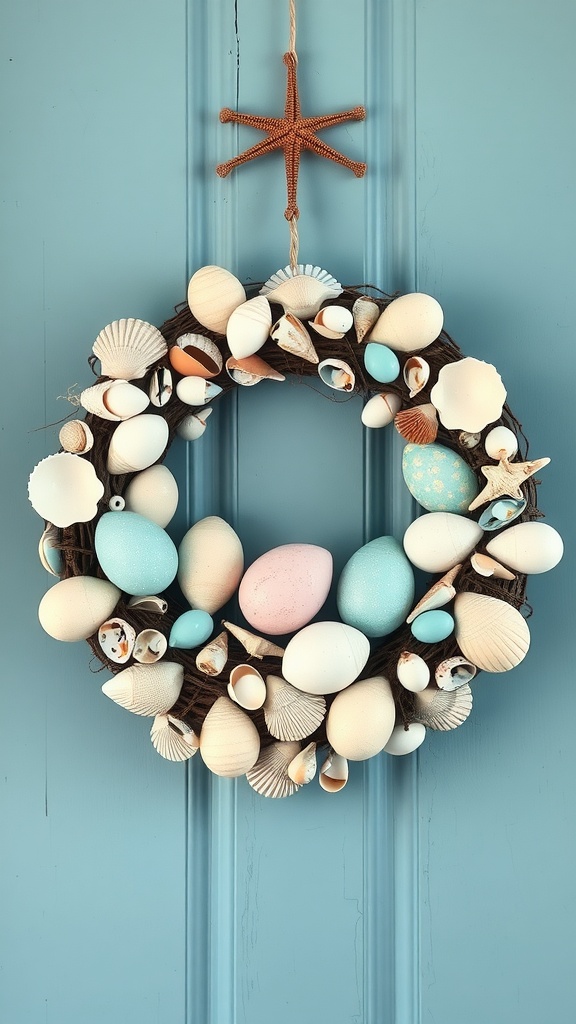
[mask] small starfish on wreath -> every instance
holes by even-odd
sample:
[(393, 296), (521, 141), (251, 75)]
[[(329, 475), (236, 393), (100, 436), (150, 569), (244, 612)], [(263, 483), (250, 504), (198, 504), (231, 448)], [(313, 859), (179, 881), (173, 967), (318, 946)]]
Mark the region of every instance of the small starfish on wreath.
[(221, 109), (220, 118), (221, 123), (233, 122), (256, 128), (267, 133), (267, 137), (252, 147), (231, 160), (218, 165), (216, 169), (218, 176), (225, 177), (235, 167), (277, 149), (284, 149), (288, 200), (285, 216), (288, 221), (298, 218), (297, 189), (300, 155), (303, 149), (310, 150), (320, 156), (334, 161), (353, 171), (357, 177), (362, 177), (366, 170), (366, 164), (352, 160), (327, 145), (317, 137), (317, 132), (349, 120), (364, 120), (366, 112), (362, 105), (347, 111), (312, 117), (302, 117), (298, 91), (296, 54), (291, 51), (284, 54), (283, 60), (287, 68), (287, 87), (284, 117), (279, 118), (239, 113), (227, 108)]
[(504, 495), (519, 499), (523, 498), (520, 485), (539, 470), (549, 464), (551, 458), (545, 458), (529, 462), (517, 463), (510, 463), (507, 458), (502, 458), (496, 466), (482, 466), (481, 471), (487, 480), (487, 484), (482, 491), (469, 506), (467, 510), (472, 511), (484, 504)]

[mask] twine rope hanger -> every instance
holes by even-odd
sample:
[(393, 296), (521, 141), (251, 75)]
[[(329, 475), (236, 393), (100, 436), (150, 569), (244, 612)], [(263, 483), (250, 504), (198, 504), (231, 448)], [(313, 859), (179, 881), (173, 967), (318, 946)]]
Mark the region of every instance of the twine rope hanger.
[(299, 214), (297, 199), (298, 176), (301, 150), (307, 149), (322, 157), (338, 163), (352, 171), (356, 177), (362, 177), (366, 170), (366, 163), (352, 160), (326, 144), (316, 136), (319, 131), (350, 120), (363, 120), (366, 115), (365, 107), (361, 106), (332, 114), (304, 117), (301, 113), (297, 79), (296, 24), (296, 0), (289, 0), (289, 48), (282, 58), (287, 70), (287, 83), (284, 116), (279, 118), (243, 113), (224, 108), (220, 111), (220, 122), (242, 124), (266, 132), (266, 138), (232, 159), (217, 166), (216, 171), (219, 176), (226, 177), (235, 167), (280, 148), (284, 150), (287, 191), (287, 205), (284, 216), (288, 221), (290, 229), (290, 265), (294, 274), (298, 263), (299, 239), (297, 225)]

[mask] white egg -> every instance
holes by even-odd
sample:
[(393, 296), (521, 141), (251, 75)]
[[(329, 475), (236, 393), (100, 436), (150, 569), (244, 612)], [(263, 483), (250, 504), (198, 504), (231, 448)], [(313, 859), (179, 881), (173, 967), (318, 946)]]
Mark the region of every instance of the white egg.
[(406, 651), (401, 654), (396, 668), (398, 679), (404, 688), (412, 692), (418, 692), (426, 688), (430, 679), (430, 671), (425, 661), (419, 655)]
[(402, 724), (395, 727), (388, 742), (384, 748), (385, 753), (395, 755), (403, 755), (411, 753), (419, 747), (424, 741), (426, 734), (426, 729), (424, 725), (414, 722), (409, 725), (407, 730)]
[(144, 413), (133, 417), (118, 424), (110, 441), (107, 465), (108, 472), (113, 475), (122, 474), (142, 470), (156, 462), (163, 453), (168, 442), (169, 432), (168, 424), (162, 416)]
[(392, 422), (396, 414), (400, 409), (402, 402), (400, 396), (390, 392), (385, 392), (373, 396), (365, 405), (362, 410), (361, 419), (364, 425), (371, 428), (380, 428)]
[(512, 430), (504, 426), (499, 426), (492, 429), (486, 437), (484, 445), (487, 455), (493, 459), (498, 460), (504, 456), (509, 459), (515, 455), (518, 449), (518, 442), (516, 436)]
[(74, 576), (58, 582), (43, 596), (38, 612), (41, 625), (48, 634), (56, 639), (67, 642), (72, 642), (87, 639), (110, 617), (120, 597), (120, 590), (109, 581), (87, 576)]
[(491, 556), (518, 572), (529, 574), (543, 573), (555, 567), (563, 556), (563, 542), (561, 536), (553, 527), (541, 522), (524, 522), (511, 527), (497, 534), (487, 545), (486, 549)]
[(178, 488), (177, 483), (173, 475), (165, 465), (154, 465), (134, 476), (127, 488), (125, 494), (125, 506), (128, 511), (135, 512), (151, 520), (162, 528), (166, 527), (175, 514), (178, 502)]
[(385, 677), (379, 676), (361, 680), (342, 690), (335, 698), (330, 708), (326, 723), (328, 741), (333, 749), (342, 756), (354, 761), (365, 760), (376, 755), (382, 750), (389, 739), (395, 722), (395, 706), (389, 682)]
[(340, 622), (315, 622), (301, 629), (288, 643), (282, 662), (282, 676), (299, 690), (314, 694), (326, 694), (340, 691), (356, 679), (366, 664), (370, 651), (369, 640), (357, 629)]
[(475, 521), (454, 513), (442, 512), (431, 512), (420, 517), (410, 524), (404, 535), (404, 547), (409, 560), (417, 567), (427, 572), (444, 572), (466, 558), (472, 551), (482, 536), (484, 532)]
[(400, 296), (392, 301), (384, 310), (377, 321), (369, 337), (369, 341), (383, 344), (394, 350), (407, 353), (416, 352), (425, 348), (438, 338), (443, 326), (443, 311), (436, 299), (424, 293), (415, 292)]

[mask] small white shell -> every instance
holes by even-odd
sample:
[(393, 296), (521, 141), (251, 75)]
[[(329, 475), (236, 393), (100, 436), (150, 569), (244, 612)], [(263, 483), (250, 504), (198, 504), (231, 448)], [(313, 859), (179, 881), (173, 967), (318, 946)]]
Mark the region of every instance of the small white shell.
[(318, 366), (318, 373), (323, 382), (333, 389), (341, 391), (349, 392), (354, 389), (355, 381), (355, 375), (349, 364), (342, 360), (334, 358), (329, 358), (321, 362)]
[(123, 496), (118, 494), (113, 494), (109, 500), (108, 505), (109, 510), (117, 512), (125, 509), (126, 502)]
[(395, 706), (389, 682), (383, 675), (361, 680), (344, 689), (337, 694), (329, 710), (326, 723), (327, 738), (333, 750), (347, 759), (356, 761), (365, 760), (379, 753), (384, 747), (389, 738), (395, 723)]
[(279, 740), (300, 740), (310, 735), (321, 725), (326, 713), (326, 702), (323, 696), (304, 692), (296, 688), (279, 676), (268, 675), (266, 681), (267, 692), (264, 707), (264, 717), (270, 734)]
[(83, 420), (75, 419), (64, 424), (60, 430), (59, 435), (60, 446), (66, 451), (73, 454), (84, 454), (93, 448), (94, 438), (92, 431)]
[(138, 607), (143, 610), (152, 612), (161, 615), (166, 613), (168, 606), (168, 602), (164, 599), (154, 595), (141, 596), (131, 596), (128, 602), (128, 607), (133, 608)]
[(40, 538), (38, 548), (38, 553), (42, 566), (52, 575), (58, 577), (61, 575), (63, 568), (63, 562), (62, 553), (59, 547), (59, 531), (52, 524), (48, 523)]
[(263, 706), (266, 696), (266, 685), (262, 676), (256, 669), (247, 664), (241, 664), (234, 667), (231, 672), (227, 689), (231, 699), (247, 710), (256, 710)]
[(104, 486), (97, 477), (93, 465), (79, 456), (66, 452), (49, 456), (37, 464), (29, 478), (28, 485), (28, 497), (34, 509), (41, 517), (54, 525), (62, 528), (80, 522), (88, 522), (94, 518), (98, 510), (98, 503), (104, 493)]
[(397, 677), (404, 688), (412, 692), (418, 692), (426, 688), (430, 679), (430, 671), (425, 661), (419, 656), (411, 652), (405, 651), (400, 655), (397, 665)]
[(294, 794), (300, 788), (288, 774), (288, 768), (300, 750), (300, 744), (293, 742), (276, 742), (263, 749), (254, 767), (246, 772), (246, 778), (252, 788), (261, 795), (270, 798), (283, 798)]
[(222, 353), (214, 341), (201, 335), (188, 333), (177, 338), (176, 342), (169, 350), (169, 359), (174, 369), (184, 376), (194, 376), (206, 379), (216, 376), (220, 373), (223, 363)]
[(404, 535), (404, 546), (407, 556), (414, 565), (427, 572), (444, 572), (465, 559), (470, 553), (483, 535), (482, 529), (472, 520), (454, 513), (440, 512), (432, 512), (422, 515), (411, 523)]
[(180, 422), (176, 429), (178, 436), (187, 441), (192, 441), (201, 437), (206, 428), (206, 421), (213, 411), (212, 406), (207, 406), (183, 418)]
[(246, 297), (245, 291), (240, 281), (226, 269), (212, 265), (201, 268), (195, 272), (188, 285), (188, 303), (192, 313), (202, 325), (219, 334), (225, 334), (229, 317), (235, 308), (245, 301)]
[(162, 408), (168, 403), (173, 393), (173, 384), (172, 373), (167, 367), (161, 366), (153, 374), (150, 382), (149, 391), (150, 402), (157, 408)]
[(486, 577), (494, 576), (496, 578), (511, 580), (516, 579), (515, 574), (511, 572), (493, 558), (484, 554), (474, 552), (470, 557), (470, 562), (473, 569), (480, 575)]
[(551, 570), (561, 561), (564, 548), (561, 536), (553, 527), (541, 522), (523, 522), (500, 532), (487, 544), (486, 549), (489, 554), (517, 572), (529, 574), (538, 574)]
[(462, 430), (473, 433), (483, 430), (485, 426), (499, 418), (506, 398), (506, 391), (499, 374), (493, 365), (471, 357), (467, 357), (441, 366), (437, 381), (430, 394), (431, 401), (438, 411), (441, 422), (447, 429)]
[(262, 286), (260, 294), (266, 295), (269, 301), (282, 305), (286, 313), (291, 313), (300, 319), (307, 319), (315, 316), (323, 302), (338, 297), (342, 292), (342, 287), (330, 274), (318, 267), (300, 264), (293, 270), (289, 265), (275, 274)]
[(464, 684), (470, 682), (476, 674), (477, 670), (475, 666), (464, 658), (460, 656), (454, 656), (441, 662), (435, 669), (435, 679), (438, 687), (446, 691), (451, 691), (458, 688)]
[(199, 740), (195, 733), (185, 722), (170, 715), (157, 715), (154, 719), (150, 734), (153, 745), (158, 753), (166, 759), (176, 762), (187, 760), (195, 754), (199, 748)]
[(428, 728), (443, 731), (447, 731), (455, 728), (462, 724), (468, 717), (472, 709), (472, 692), (468, 684), (465, 683), (453, 691), (439, 690), (434, 685), (415, 695), (415, 719)]
[(107, 420), (114, 421), (120, 421), (128, 419), (143, 412), (149, 406), (149, 396), (139, 388), (123, 379), (104, 381), (82, 391), (80, 398), (81, 404), (86, 411)]
[(428, 381), (430, 374), (430, 366), (426, 360), (418, 356), (412, 356), (406, 360), (403, 370), (403, 379), (409, 389), (409, 397), (412, 398), (422, 390)]
[(238, 359), (245, 358), (257, 352), (267, 341), (272, 323), (271, 307), (268, 301), (263, 295), (258, 295), (237, 307), (232, 313), (227, 324), (226, 335), (231, 354)]
[(401, 397), (391, 392), (385, 392), (374, 396), (364, 406), (361, 416), (362, 423), (366, 426), (372, 428), (379, 428), (387, 425), (392, 422), (401, 407), (402, 401)]
[(205, 718), (200, 735), (200, 745), (201, 755), (208, 768), (215, 774), (226, 777), (238, 777), (253, 767), (258, 759), (260, 748), (259, 734), (254, 724), (242, 709), (225, 695), (217, 699)]
[(183, 680), (183, 667), (176, 663), (163, 661), (155, 664), (141, 665), (134, 665), (120, 672), (102, 686), (103, 693), (118, 704), (135, 714), (145, 716), (153, 716), (166, 713), (175, 704), (181, 691)]
[(352, 309), (353, 320), (356, 333), (357, 342), (361, 343), (372, 328), (379, 317), (380, 313), (380, 308), (374, 300), (367, 296), (362, 296), (354, 302)]
[(167, 353), (167, 345), (160, 331), (149, 323), (136, 319), (121, 319), (106, 326), (99, 334), (93, 346), (93, 352), (100, 359), (102, 376), (129, 380), (142, 378), (150, 367)]
[(336, 753), (331, 751), (321, 767), (319, 775), (319, 785), (327, 792), (333, 793), (341, 791), (348, 781), (349, 769), (347, 759)]
[(530, 635), (528, 625), (520, 613), (511, 605), (504, 601), (489, 596), (472, 593), (459, 593), (456, 597), (454, 606), (455, 632), (456, 641), (465, 658), (480, 669), (496, 673), (510, 670), (520, 663), (527, 653), (530, 643)]
[(314, 364), (318, 364), (319, 359), (309, 334), (301, 321), (293, 314), (289, 312), (283, 315), (271, 329), (270, 335), (280, 348), (296, 356)]
[(169, 433), (168, 424), (162, 416), (145, 413), (131, 418), (118, 424), (110, 440), (107, 463), (108, 472), (113, 475), (123, 474), (143, 470), (157, 461), (163, 453), (168, 442)]
[(288, 766), (287, 771), (289, 776), (299, 787), (308, 784), (315, 776), (317, 768), (316, 747), (316, 743), (312, 742), (295, 756)]
[(343, 338), (346, 333), (353, 326), (353, 317), (352, 312), (345, 307), (334, 305), (328, 305), (319, 310), (313, 320), (309, 321), (309, 325), (313, 327), (316, 332), (325, 337), (334, 340)]
[(118, 618), (109, 620), (100, 625), (98, 632), (98, 642), (103, 652), (109, 660), (119, 664), (125, 664), (131, 658), (136, 638), (136, 632), (132, 626), (123, 619)]
[(223, 631), (200, 651), (196, 658), (196, 666), (199, 671), (210, 676), (218, 676), (223, 670), (228, 659), (228, 640), (226, 631)]
[(176, 387), (177, 395), (181, 402), (194, 407), (203, 406), (209, 401), (216, 397), (222, 392), (222, 388), (218, 385), (202, 377), (193, 376), (189, 375), (182, 378), (178, 383)]
[(175, 478), (169, 469), (163, 465), (154, 465), (135, 475), (130, 482), (125, 492), (125, 506), (127, 510), (140, 514), (163, 528), (169, 524), (175, 514), (178, 503), (178, 486)]
[(119, 589), (108, 581), (89, 576), (74, 576), (60, 581), (50, 588), (42, 599), (38, 612), (40, 623), (44, 630), (52, 637), (65, 642), (73, 642), (86, 639), (96, 632), (102, 622), (111, 616), (118, 602), (121, 593)]
[(135, 660), (141, 664), (153, 664), (159, 661), (165, 654), (168, 646), (166, 637), (160, 631), (153, 629), (147, 629), (140, 632), (136, 638), (133, 654)]
[(518, 450), (518, 441), (513, 431), (505, 426), (499, 426), (492, 429), (485, 438), (484, 447), (488, 456), (498, 461), (504, 458), (510, 459), (515, 455)]
[(443, 311), (437, 300), (427, 294), (414, 292), (401, 296), (393, 300), (384, 310), (377, 321), (369, 337), (369, 341), (384, 344), (395, 351), (406, 352), (416, 352), (425, 348), (438, 338), (443, 326)]
[(384, 749), (385, 752), (392, 755), (404, 755), (414, 752), (423, 742), (426, 735), (426, 730), (425, 726), (417, 722), (412, 722), (406, 729), (403, 724), (395, 727), (387, 744)]

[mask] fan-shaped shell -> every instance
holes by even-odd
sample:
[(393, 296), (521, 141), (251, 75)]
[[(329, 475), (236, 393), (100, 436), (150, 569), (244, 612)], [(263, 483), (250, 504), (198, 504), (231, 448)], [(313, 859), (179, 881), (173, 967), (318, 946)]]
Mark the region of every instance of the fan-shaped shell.
[(231, 526), (219, 517), (211, 516), (199, 521), (186, 533), (179, 547), (179, 558), (178, 581), (183, 592), (192, 608), (204, 610), (212, 615), (230, 599), (238, 587), (243, 571), (243, 549), (239, 538)]
[(99, 334), (93, 346), (93, 352), (100, 359), (102, 376), (129, 380), (142, 378), (150, 367), (161, 359), (167, 352), (167, 345), (160, 331), (152, 325), (144, 321), (136, 319), (121, 319), (106, 326)]
[(108, 472), (113, 475), (129, 473), (145, 469), (157, 461), (163, 453), (168, 442), (169, 432), (168, 424), (163, 416), (145, 413), (131, 418), (118, 424), (110, 440), (107, 463)]
[(231, 354), (238, 359), (245, 358), (256, 353), (267, 341), (272, 323), (272, 316), (269, 302), (264, 296), (258, 295), (237, 307), (232, 313), (227, 324), (226, 335)]
[(199, 748), (199, 739), (191, 728), (184, 722), (170, 715), (157, 715), (154, 719), (150, 734), (153, 745), (157, 752), (164, 758), (175, 762), (187, 760), (195, 754)]
[(223, 361), (222, 353), (214, 341), (201, 335), (193, 333), (188, 333), (178, 337), (175, 343), (169, 350), (169, 358), (172, 365), (182, 376), (192, 376), (207, 379), (218, 375), (222, 369)]
[(228, 659), (228, 640), (226, 631), (223, 631), (200, 651), (196, 658), (196, 666), (199, 671), (210, 676), (217, 676), (222, 672)]
[(436, 667), (435, 674), (436, 685), (447, 692), (458, 688), (464, 684), (469, 683), (476, 674), (476, 666), (471, 663), (461, 656), (455, 656), (444, 660)]
[(28, 487), (28, 497), (34, 509), (41, 517), (54, 525), (62, 528), (80, 522), (88, 522), (94, 518), (98, 510), (98, 503), (104, 493), (104, 486), (98, 478), (92, 464), (78, 456), (67, 452), (48, 456), (37, 464), (29, 478)]
[(153, 664), (141, 664), (133, 665), (120, 672), (102, 686), (103, 693), (118, 704), (135, 714), (143, 716), (153, 716), (166, 713), (175, 703), (179, 697), (183, 681), (183, 667), (177, 663), (164, 661)]
[(236, 777), (245, 773), (254, 766), (259, 756), (260, 742), (258, 731), (251, 720), (241, 708), (227, 697), (223, 696), (217, 699), (205, 718), (200, 735), (200, 749), (202, 758), (209, 769), (215, 774), (226, 777)]
[(159, 661), (165, 655), (168, 645), (166, 636), (156, 629), (147, 629), (140, 632), (136, 638), (133, 654), (135, 660), (141, 664), (153, 664)]
[(506, 396), (506, 391), (499, 374), (493, 365), (471, 357), (467, 357), (441, 366), (437, 381), (430, 394), (431, 401), (437, 409), (442, 424), (449, 429), (466, 431), (472, 433), (482, 431), (484, 427), (498, 419), (501, 415)]
[(424, 404), (397, 412), (394, 421), (396, 429), (409, 442), (420, 445), (425, 445), (434, 441), (438, 431), (438, 424), (436, 410), (432, 404)]
[(293, 742), (275, 742), (261, 751), (259, 758), (253, 768), (246, 772), (246, 778), (252, 788), (261, 795), (272, 798), (283, 798), (294, 794), (299, 787), (288, 774), (288, 767), (300, 750), (300, 744)]
[(346, 758), (332, 751), (331, 751), (321, 767), (319, 774), (319, 785), (327, 792), (335, 793), (344, 788), (348, 780), (349, 770), (348, 762)]
[(383, 675), (357, 681), (337, 694), (328, 712), (326, 727), (328, 740), (332, 748), (342, 756), (354, 761), (365, 760), (377, 754), (382, 750), (389, 738), (395, 723), (395, 706), (389, 682)]
[(320, 362), (318, 366), (318, 374), (326, 385), (335, 390), (349, 392), (354, 389), (355, 381), (355, 375), (350, 365), (341, 359), (330, 358)]
[(362, 423), (366, 426), (372, 428), (379, 428), (390, 424), (400, 409), (402, 400), (399, 396), (391, 392), (385, 392), (374, 396), (365, 404), (361, 416)]
[(480, 669), (495, 673), (510, 670), (521, 662), (529, 649), (530, 637), (528, 625), (520, 613), (513, 606), (502, 600), (485, 595), (470, 593), (461, 593), (456, 596), (454, 609), (456, 626), (455, 635), (459, 647), (465, 657)]
[(188, 288), (188, 304), (193, 314), (202, 325), (219, 334), (225, 334), (228, 320), (234, 309), (246, 300), (246, 293), (240, 281), (226, 269), (212, 265), (198, 269), (190, 280)]
[(308, 784), (314, 777), (317, 769), (316, 746), (316, 742), (312, 742), (296, 755), (290, 763), (287, 770), (289, 776), (293, 782), (300, 786)]
[(62, 447), (65, 451), (74, 454), (85, 454), (93, 447), (94, 441), (94, 437), (92, 431), (83, 420), (75, 419), (64, 424), (60, 430), (59, 435), (59, 440)]
[(270, 335), (280, 348), (313, 364), (318, 364), (319, 359), (309, 334), (301, 321), (293, 313), (289, 312), (283, 315), (271, 329)]
[(242, 664), (234, 667), (230, 674), (228, 686), (228, 694), (232, 700), (247, 710), (256, 710), (263, 706), (266, 696), (266, 685), (262, 676), (252, 665)]
[(287, 313), (291, 313), (300, 319), (307, 319), (315, 316), (323, 302), (338, 297), (342, 292), (342, 287), (330, 274), (318, 267), (300, 264), (293, 270), (289, 265), (275, 274), (262, 286), (260, 294), (267, 296), (269, 302), (279, 303)]
[(101, 624), (98, 630), (98, 642), (105, 656), (115, 663), (122, 664), (127, 663), (133, 653), (136, 637), (136, 632), (132, 625), (122, 618), (113, 618)]
[(111, 615), (120, 597), (120, 590), (109, 581), (81, 575), (63, 579), (50, 588), (41, 600), (38, 613), (40, 622), (45, 631), (54, 638), (66, 642), (72, 642), (86, 639), (96, 632), (101, 623)]
[(178, 486), (175, 478), (169, 469), (163, 465), (154, 465), (135, 475), (130, 482), (125, 492), (125, 506), (127, 510), (140, 514), (163, 528), (167, 526), (175, 514), (178, 502)]
[(326, 702), (323, 696), (307, 693), (294, 687), (280, 676), (268, 675), (266, 679), (267, 696), (263, 707), (266, 724), (271, 735), (280, 740), (300, 740), (310, 735), (321, 725), (326, 713)]
[(463, 723), (468, 717), (472, 708), (472, 692), (468, 684), (464, 684), (453, 691), (440, 690), (432, 686), (415, 695), (415, 719), (428, 728), (443, 731), (454, 729)]
[(354, 302), (352, 309), (353, 320), (356, 333), (357, 342), (361, 343), (368, 334), (379, 317), (380, 313), (380, 308), (374, 300), (367, 296), (362, 296)]
[(118, 422), (132, 417), (144, 411), (149, 404), (149, 396), (139, 388), (123, 379), (104, 381), (83, 390), (80, 397), (81, 404), (85, 410), (103, 419)]

